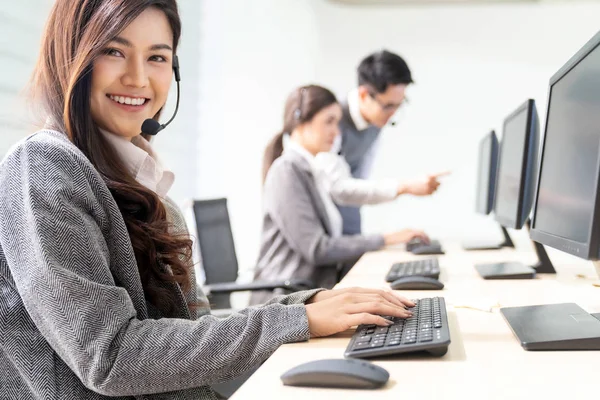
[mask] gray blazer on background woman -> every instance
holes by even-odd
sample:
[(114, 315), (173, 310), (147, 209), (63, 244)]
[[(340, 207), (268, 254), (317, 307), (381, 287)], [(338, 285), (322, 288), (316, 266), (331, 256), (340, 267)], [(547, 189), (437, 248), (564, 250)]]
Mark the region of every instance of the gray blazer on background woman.
[[(286, 151), (283, 156), (276, 160), (270, 170), (265, 183), (264, 198), (262, 240), (256, 280), (284, 279), (288, 278), (309, 279), (318, 286), (332, 288), (337, 282), (338, 272), (343, 262), (355, 260), (366, 252), (377, 250), (384, 245), (383, 235), (361, 236), (346, 236), (332, 237), (333, 228), (320, 195), (309, 163), (297, 151)], [(259, 303), (273, 296), (269, 291), (252, 296), (252, 303)]]

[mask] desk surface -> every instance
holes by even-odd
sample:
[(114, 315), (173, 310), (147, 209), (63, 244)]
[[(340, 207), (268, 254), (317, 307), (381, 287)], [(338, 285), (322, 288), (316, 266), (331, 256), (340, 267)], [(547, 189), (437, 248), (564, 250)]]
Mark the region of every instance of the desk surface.
[[(442, 296), (446, 299), (452, 342), (446, 355), (440, 358), (406, 355), (372, 361), (390, 371), (390, 380), (384, 388), (373, 391), (287, 387), (283, 385), (279, 377), (290, 368), (307, 361), (329, 358), (341, 358), (352, 334), (351, 330), (332, 337), (281, 346), (264, 364), (234, 395), (232, 399), (308, 399), (313, 400), (338, 398), (349, 399), (379, 398), (384, 399), (524, 399), (542, 398), (549, 399), (579, 399), (596, 397), (595, 391), (600, 384), (600, 351), (578, 352), (531, 352), (523, 350), (499, 312), (499, 306), (512, 306), (570, 302), (575, 302), (589, 312), (600, 312), (600, 288), (592, 286), (596, 278), (592, 263), (555, 263), (558, 274), (554, 276), (540, 276), (533, 280), (485, 281), (478, 276), (474, 268), (475, 262), (520, 261), (527, 263), (535, 262), (534, 253), (510, 250), (465, 253), (460, 247), (444, 243), (447, 255), (440, 257), (441, 279), (446, 285), (443, 291), (404, 291), (408, 298)], [(384, 276), (393, 262), (419, 258), (399, 250), (386, 250), (365, 255), (337, 287), (385, 287)]]

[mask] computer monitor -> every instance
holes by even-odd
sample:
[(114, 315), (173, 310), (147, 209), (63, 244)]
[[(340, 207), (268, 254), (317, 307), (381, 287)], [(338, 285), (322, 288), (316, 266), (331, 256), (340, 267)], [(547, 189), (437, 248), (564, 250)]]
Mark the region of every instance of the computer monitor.
[[(544, 138), (530, 234), (533, 240), (585, 259), (599, 260), (600, 198), (599, 194), (600, 168), (600, 75), (600, 32), (573, 57), (551, 78)], [(589, 314), (574, 303), (505, 308), (500, 310), (525, 349), (541, 350), (600, 349), (600, 315)]]
[(531, 238), (538, 242), (588, 260), (598, 260), (600, 243), (600, 197), (598, 193), (600, 174), (600, 48), (586, 48), (551, 78), (547, 116), (540, 168), (540, 177), (532, 221)]
[(499, 158), (498, 172), (494, 210), (496, 220), (507, 228), (521, 229), (529, 216), (533, 200), (537, 170), (536, 166), (539, 141), (539, 121), (534, 100), (529, 99), (512, 113), (504, 120), (504, 126)]
[[(537, 160), (539, 141), (539, 120), (534, 99), (529, 99), (509, 115), (504, 121), (502, 141), (500, 147), (496, 184), (494, 207), (494, 213), (496, 221), (506, 228), (521, 229), (528, 220), (532, 205), (537, 177)], [(475, 265), (477, 270), (484, 279), (529, 279), (535, 277), (536, 272), (554, 273), (555, 271), (544, 249), (540, 244), (534, 243), (539, 262), (533, 266), (526, 266), (520, 263), (508, 262)]]
[[(495, 196), (496, 178), (498, 161), (499, 143), (495, 131), (492, 130), (481, 139), (478, 146), (479, 150), (478, 158), (476, 196), (476, 211), (481, 214), (486, 215), (490, 214), (493, 209)], [(504, 239), (503, 243), (482, 241), (463, 243), (463, 249), (468, 251), (497, 250), (504, 247), (515, 247), (506, 229), (501, 224), (500, 226)]]
[(477, 191), (476, 210), (483, 215), (487, 215), (492, 211), (494, 203), (494, 197), (496, 181), (496, 172), (498, 160), (498, 150), (499, 144), (496, 136), (495, 131), (491, 131), (480, 140), (479, 147)]

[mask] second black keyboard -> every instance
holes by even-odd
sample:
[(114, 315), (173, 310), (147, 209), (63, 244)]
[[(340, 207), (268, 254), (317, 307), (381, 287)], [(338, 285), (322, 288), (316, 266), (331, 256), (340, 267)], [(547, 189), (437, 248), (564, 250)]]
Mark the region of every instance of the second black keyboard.
[(440, 271), (439, 262), (437, 258), (430, 258), (426, 259), (421, 259), (394, 264), (391, 268), (386, 276), (386, 282), (392, 282), (403, 277), (410, 276), (422, 276), (435, 279), (439, 279)]

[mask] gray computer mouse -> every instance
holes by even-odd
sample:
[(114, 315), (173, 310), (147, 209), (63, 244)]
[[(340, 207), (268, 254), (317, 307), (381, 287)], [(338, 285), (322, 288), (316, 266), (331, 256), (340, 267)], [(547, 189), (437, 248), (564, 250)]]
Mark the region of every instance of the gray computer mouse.
[(295, 386), (321, 387), (340, 388), (363, 389), (374, 389), (382, 386), (389, 380), (389, 373), (383, 368), (364, 360), (354, 359), (325, 359), (305, 363), (297, 366), (291, 369), (282, 375), (281, 379), (284, 385)]
[(436, 245), (423, 245), (425, 246), (416, 247), (409, 251), (413, 254), (418, 255), (441, 255), (445, 254), (445, 253), (441, 247), (442, 246)]
[(437, 240), (432, 240), (427, 244), (423, 239), (419, 238), (414, 238), (406, 244), (406, 250), (416, 255), (424, 255), (445, 254), (442, 248), (441, 243)]
[(395, 290), (440, 290), (444, 288), (444, 284), (438, 280), (432, 278), (420, 276), (408, 276), (396, 280), (390, 283), (391, 288)]

